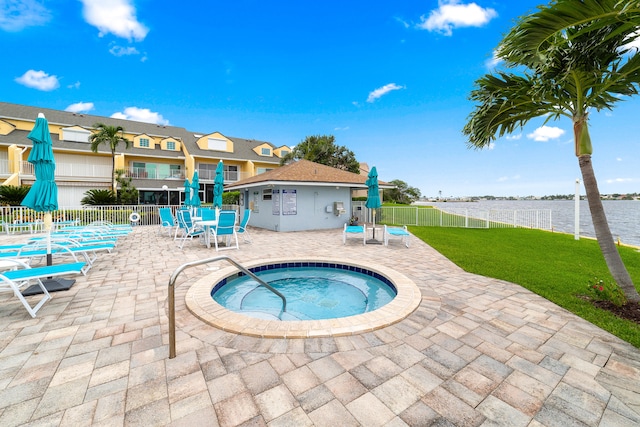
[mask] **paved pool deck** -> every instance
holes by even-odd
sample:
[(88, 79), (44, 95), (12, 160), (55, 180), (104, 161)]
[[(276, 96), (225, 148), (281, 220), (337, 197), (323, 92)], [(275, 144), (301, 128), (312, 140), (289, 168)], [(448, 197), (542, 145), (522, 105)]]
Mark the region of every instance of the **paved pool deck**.
[[(182, 251), (168, 235), (158, 235), (158, 227), (136, 227), (133, 233), (120, 239), (114, 253), (101, 255), (86, 277), (80, 276), (70, 291), (56, 293), (33, 320), (12, 294), (0, 293), (0, 426), (12, 426), (332, 426), (640, 426), (640, 350), (517, 285), (464, 272), (426, 244), (412, 236), (409, 250), (395, 240), (389, 246), (361, 244), (361, 240), (349, 239), (343, 246), (341, 230), (283, 233), (251, 229), (252, 243), (240, 243), (240, 250), (219, 252), (243, 263), (279, 258), (308, 256), (360, 260), (397, 270), (418, 285), (422, 299), (417, 309), (402, 321), (377, 330), (353, 335), (318, 338), (261, 338), (225, 332), (196, 319), (186, 308), (185, 296), (190, 286), (223, 265), (212, 264), (186, 269), (176, 283), (177, 358), (169, 359), (167, 284), (173, 271), (182, 264), (218, 255), (195, 241), (186, 243)], [(28, 239), (29, 235), (2, 236), (0, 244)]]

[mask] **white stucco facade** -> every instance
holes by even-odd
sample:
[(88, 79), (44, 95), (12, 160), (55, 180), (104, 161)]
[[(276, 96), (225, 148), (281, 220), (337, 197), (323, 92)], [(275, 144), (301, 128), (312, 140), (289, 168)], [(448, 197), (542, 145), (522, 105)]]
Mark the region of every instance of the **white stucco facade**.
[[(301, 231), (305, 230), (342, 228), (349, 219), (351, 208), (351, 188), (346, 186), (308, 185), (265, 185), (242, 190), (242, 209), (247, 207), (252, 210), (250, 224), (256, 227), (277, 231)], [(333, 208), (336, 203), (341, 204), (345, 211), (340, 212)]]

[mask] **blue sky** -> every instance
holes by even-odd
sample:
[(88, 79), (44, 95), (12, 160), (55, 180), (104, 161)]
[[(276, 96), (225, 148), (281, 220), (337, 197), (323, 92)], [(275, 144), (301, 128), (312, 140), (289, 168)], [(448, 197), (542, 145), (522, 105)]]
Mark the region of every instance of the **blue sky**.
[[(424, 196), (523, 196), (573, 193), (580, 173), (573, 151), (571, 123), (567, 120), (546, 123), (541, 118), (510, 137), (497, 140), (490, 150), (468, 150), (461, 131), (473, 106), (467, 99), (476, 79), (493, 69), (492, 51), (517, 18), (543, 3), (536, 0), (433, 0), (269, 1), (69, 0), (0, 0), (0, 45), (4, 47), (5, 60), (0, 68), (0, 100), (7, 102), (178, 126), (204, 133), (218, 131), (228, 136), (269, 141), (277, 146), (293, 146), (309, 135), (334, 134), (337, 144), (351, 148), (358, 160), (377, 167), (381, 180), (400, 179), (419, 189)], [(601, 193), (640, 192), (640, 140), (637, 116), (640, 99), (631, 99), (620, 103), (612, 112), (592, 112), (590, 122), (594, 148), (593, 162)]]

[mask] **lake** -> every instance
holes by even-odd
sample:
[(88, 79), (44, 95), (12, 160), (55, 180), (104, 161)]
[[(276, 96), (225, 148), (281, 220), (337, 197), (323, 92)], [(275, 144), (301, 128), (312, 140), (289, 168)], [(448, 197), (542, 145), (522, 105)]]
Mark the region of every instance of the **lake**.
[[(464, 202), (420, 202), (421, 205), (427, 205), (444, 208), (455, 208), (511, 210), (540, 209), (551, 209), (553, 230), (574, 234), (575, 202), (571, 200), (497, 200), (494, 201)], [(634, 200), (627, 200), (613, 201), (605, 200), (603, 203), (609, 225), (614, 238), (625, 244), (640, 247), (640, 201)], [(580, 200), (580, 236), (595, 237), (595, 233), (593, 227), (587, 201)]]

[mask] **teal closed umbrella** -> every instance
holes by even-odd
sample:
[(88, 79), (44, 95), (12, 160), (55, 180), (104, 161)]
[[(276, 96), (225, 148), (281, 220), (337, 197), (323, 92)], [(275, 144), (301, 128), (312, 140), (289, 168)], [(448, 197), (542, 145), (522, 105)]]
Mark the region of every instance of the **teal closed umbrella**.
[(217, 164), (214, 182), (214, 188), (213, 192), (214, 196), (213, 203), (214, 208), (222, 209), (223, 200), (222, 196), (224, 188), (224, 166), (222, 161), (219, 161), (218, 166)]
[[(40, 113), (31, 132), (27, 136), (32, 142), (32, 148), (28, 157), (28, 162), (32, 164), (34, 169), (35, 181), (20, 205), (32, 208), (35, 212), (45, 212), (44, 224), (47, 235), (47, 265), (52, 265), (51, 241), (52, 211), (58, 210), (58, 190), (55, 181), (55, 164), (48, 122), (44, 115)], [(68, 290), (76, 280), (56, 278), (42, 281), (48, 291)], [(37, 287), (33, 286), (25, 290), (24, 295), (29, 295), (39, 292)]]
[(191, 204), (191, 184), (189, 180), (185, 178), (184, 184), (185, 198), (184, 202), (184, 206), (189, 207)]
[(375, 225), (376, 209), (381, 207), (381, 202), (379, 194), (378, 176), (376, 167), (374, 165), (370, 171), (367, 178), (366, 182), (365, 182), (368, 188), (367, 197), (365, 204), (366, 207), (373, 210), (373, 239), (370, 243), (378, 243), (375, 239)]
[(201, 201), (199, 195), (199, 181), (198, 172), (197, 169), (194, 173), (191, 183), (192, 193), (190, 201), (190, 205), (193, 207), (200, 207), (201, 205)]
[(53, 154), (52, 143), (47, 120), (41, 112), (37, 119), (34, 127), (28, 136), (33, 145), (27, 161), (34, 165), (34, 172), (36, 180), (23, 200), (21, 204), (38, 212), (50, 212), (58, 209), (58, 190), (55, 181), (55, 162)]

